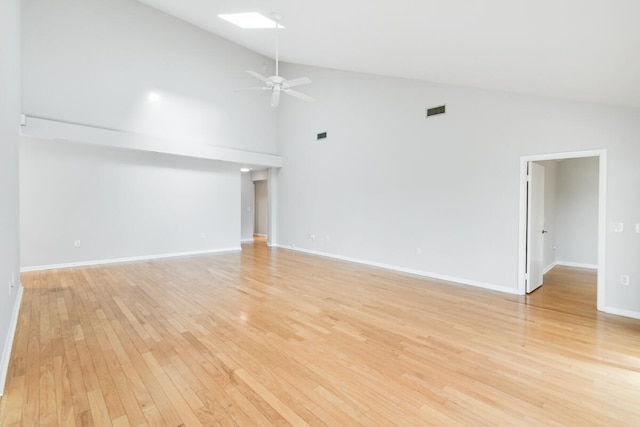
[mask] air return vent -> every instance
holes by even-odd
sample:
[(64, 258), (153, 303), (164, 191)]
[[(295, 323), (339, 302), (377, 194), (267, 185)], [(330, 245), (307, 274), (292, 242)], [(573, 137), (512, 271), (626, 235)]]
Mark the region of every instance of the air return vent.
[(440, 114), (444, 114), (445, 112), (445, 105), (440, 106), (426, 109), (426, 116), (428, 119), (428, 117)]

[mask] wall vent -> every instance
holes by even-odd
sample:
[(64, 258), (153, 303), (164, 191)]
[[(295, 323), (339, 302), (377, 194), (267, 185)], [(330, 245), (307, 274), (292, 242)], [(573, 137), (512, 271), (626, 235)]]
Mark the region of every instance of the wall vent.
[(445, 105), (440, 106), (426, 109), (426, 116), (428, 119), (428, 117), (440, 114), (444, 114), (445, 112)]
[(317, 136), (317, 140), (323, 139), (327, 138), (327, 132), (321, 132), (323, 133), (318, 133)]

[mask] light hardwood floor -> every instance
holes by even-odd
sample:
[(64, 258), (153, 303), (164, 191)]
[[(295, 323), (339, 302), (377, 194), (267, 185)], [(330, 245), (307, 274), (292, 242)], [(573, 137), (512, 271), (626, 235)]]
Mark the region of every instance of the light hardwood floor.
[(22, 274), (25, 290), (6, 392), (0, 403), (2, 425), (48, 426), (229, 425), (327, 425), (331, 426), (438, 425), (567, 425), (640, 426), (640, 321), (595, 312), (595, 275), (592, 271), (558, 267), (546, 276), (544, 287), (528, 297), (513, 296), (277, 249), (256, 243), (237, 253)]

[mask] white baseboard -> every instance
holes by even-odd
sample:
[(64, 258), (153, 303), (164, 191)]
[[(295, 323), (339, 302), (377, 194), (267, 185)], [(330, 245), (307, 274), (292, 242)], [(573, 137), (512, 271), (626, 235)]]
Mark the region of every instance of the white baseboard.
[(600, 311), (610, 314), (626, 317), (640, 320), (640, 312), (631, 310), (615, 308), (616, 307), (602, 307), (601, 306)]
[(556, 266), (559, 264), (557, 262), (553, 262), (553, 263), (546, 267), (543, 271), (543, 275), (547, 273), (551, 270)]
[(230, 248), (225, 248), (209, 250), (196, 251), (151, 255), (141, 256), (110, 259), (95, 260), (79, 262), (34, 266), (22, 267), (20, 272), (28, 272), (54, 269), (79, 267), (128, 262), (153, 260), (157, 259), (183, 257), (189, 256), (241, 251), (241, 247), (234, 247)]
[(320, 256), (371, 266), (399, 272), (407, 273), (430, 278), (462, 284), (511, 294), (519, 294), (518, 289), (505, 287), (477, 281), (450, 276), (427, 272), (420, 270), (406, 268), (380, 263), (354, 258), (348, 257), (301, 248), (275, 244), (274, 247), (282, 248), (314, 255)]
[(253, 237), (248, 239), (243, 239), (242, 238), (241, 243), (253, 243), (254, 241)]
[(555, 265), (556, 265), (581, 268), (592, 269), (598, 269), (598, 265), (596, 264), (592, 264), (580, 263), (565, 261), (556, 261)]
[(24, 288), (20, 285), (17, 290), (18, 294), (15, 301), (6, 340), (4, 344), (4, 350), (0, 362), (0, 396), (4, 395), (4, 390), (7, 377), (11, 353), (13, 344), (18, 321), (18, 317), (21, 305), (22, 297)]

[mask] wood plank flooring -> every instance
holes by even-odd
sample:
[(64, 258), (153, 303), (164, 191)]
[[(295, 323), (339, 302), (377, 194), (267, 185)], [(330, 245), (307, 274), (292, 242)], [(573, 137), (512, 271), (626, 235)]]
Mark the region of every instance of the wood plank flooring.
[(256, 243), (237, 253), (31, 273), (21, 276), (25, 289), (6, 391), (0, 403), (1, 426), (217, 426), (292, 425), (296, 426), (477, 425), (567, 425), (640, 426), (640, 321), (598, 313), (595, 309), (595, 272), (558, 266), (545, 277), (545, 286), (528, 297), (513, 296), (307, 255)]

